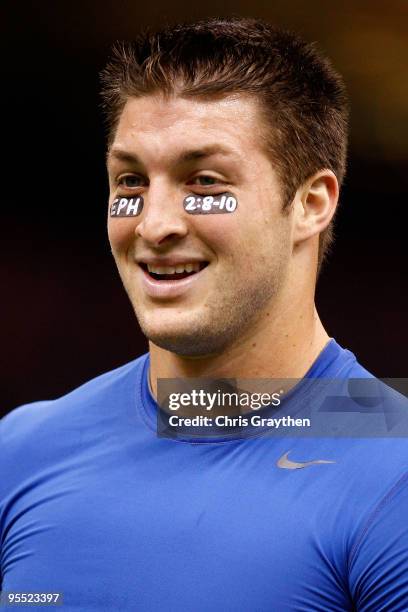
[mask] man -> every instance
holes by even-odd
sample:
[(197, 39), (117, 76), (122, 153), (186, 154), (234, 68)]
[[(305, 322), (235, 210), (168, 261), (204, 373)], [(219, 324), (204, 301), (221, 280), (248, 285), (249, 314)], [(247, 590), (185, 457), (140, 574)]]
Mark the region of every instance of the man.
[[(245, 436), (232, 427), (224, 438), (211, 431), (205, 437), (156, 437), (158, 379), (334, 379), (371, 378), (350, 352), (341, 348), (326, 332), (313, 305), (317, 274), (331, 240), (331, 228), (345, 167), (348, 108), (342, 79), (313, 47), (262, 22), (248, 19), (213, 19), (143, 36), (135, 43), (119, 46), (103, 74), (103, 100), (108, 119), (109, 236), (115, 261), (141, 328), (149, 340), (149, 354), (101, 376), (60, 399), (20, 407), (2, 420), (0, 510), (2, 587), (5, 592), (62, 593), (64, 610), (216, 611), (353, 610), (408, 610), (407, 453), (405, 439)], [(302, 387), (296, 384), (287, 403), (289, 414), (297, 411), (307, 399)]]

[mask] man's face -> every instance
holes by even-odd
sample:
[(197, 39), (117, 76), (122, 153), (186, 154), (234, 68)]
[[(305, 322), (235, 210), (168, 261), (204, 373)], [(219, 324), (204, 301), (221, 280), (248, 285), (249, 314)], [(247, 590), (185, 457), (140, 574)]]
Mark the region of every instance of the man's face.
[[(121, 115), (108, 158), (111, 205), (115, 198), (142, 195), (144, 199), (143, 212), (137, 217), (108, 217), (108, 232), (114, 258), (143, 333), (156, 345), (180, 355), (200, 356), (219, 353), (237, 343), (262, 321), (267, 309), (275, 307), (284, 284), (291, 251), (291, 214), (283, 213), (279, 184), (270, 160), (261, 148), (262, 125), (253, 99), (236, 96), (209, 101), (152, 95), (128, 100)], [(183, 200), (189, 193), (202, 197), (230, 191), (239, 202), (235, 212), (222, 214), (191, 214), (184, 209)], [(193, 264), (201, 270), (178, 280), (171, 269)]]

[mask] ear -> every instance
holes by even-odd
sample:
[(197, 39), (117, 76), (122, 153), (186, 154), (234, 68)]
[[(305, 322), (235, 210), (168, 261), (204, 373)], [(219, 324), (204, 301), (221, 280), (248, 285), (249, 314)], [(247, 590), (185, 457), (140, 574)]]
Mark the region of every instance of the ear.
[(338, 201), (339, 193), (339, 188), (337, 179), (334, 173), (330, 170), (321, 170), (310, 178), (298, 189), (294, 199), (293, 207), (294, 217), (293, 234), (294, 244), (298, 244), (303, 241), (313, 236), (321, 233), (329, 224), (335, 213)]

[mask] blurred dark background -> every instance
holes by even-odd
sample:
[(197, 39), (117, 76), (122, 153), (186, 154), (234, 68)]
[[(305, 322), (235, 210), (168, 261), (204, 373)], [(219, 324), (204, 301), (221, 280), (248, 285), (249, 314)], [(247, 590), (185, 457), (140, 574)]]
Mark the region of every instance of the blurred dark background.
[(103, 67), (114, 39), (131, 39), (141, 27), (213, 15), (243, 15), (260, 17), (301, 33), (307, 40), (317, 40), (347, 80), (352, 104), (352, 120), (349, 168), (338, 219), (336, 246), (319, 282), (317, 301), (321, 316), (330, 334), (355, 353), (363, 365), (380, 377), (407, 377), (406, 361), (408, 296), (405, 278), (407, 225), (402, 220), (406, 205), (408, 162), (406, 143), (408, 84), (406, 71), (408, 56), (408, 3), (404, 0), (346, 1), (341, 4), (324, 1), (226, 1), (222, 5), (212, 0), (193, 10), (185, 0), (169, 4), (159, 0), (154, 3), (106, 0), (102, 3), (85, 1), (79, 2), (9, 3), (3, 19), (3, 98), (7, 104), (2, 123), (4, 186), (1, 264), (3, 268), (2, 315), (3, 389), (0, 414), (24, 402), (57, 397), (90, 378), (122, 364), (145, 352), (148, 344), (141, 335), (112, 261), (105, 228), (108, 190), (104, 167), (104, 138), (98, 95), (98, 71)]

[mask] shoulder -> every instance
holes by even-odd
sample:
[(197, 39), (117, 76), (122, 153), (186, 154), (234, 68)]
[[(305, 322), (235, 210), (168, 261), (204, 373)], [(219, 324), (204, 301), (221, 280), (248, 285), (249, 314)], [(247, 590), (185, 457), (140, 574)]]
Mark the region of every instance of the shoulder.
[(76, 419), (97, 406), (101, 408), (107, 401), (117, 401), (118, 395), (135, 382), (138, 374), (142, 369), (148, 355), (144, 355), (115, 369), (97, 376), (61, 397), (53, 400), (37, 401), (17, 407), (0, 420), (0, 456), (7, 450), (12, 450), (14, 446), (20, 450), (23, 444), (29, 446), (35, 438), (37, 442), (53, 432), (63, 431), (67, 427), (75, 427)]

